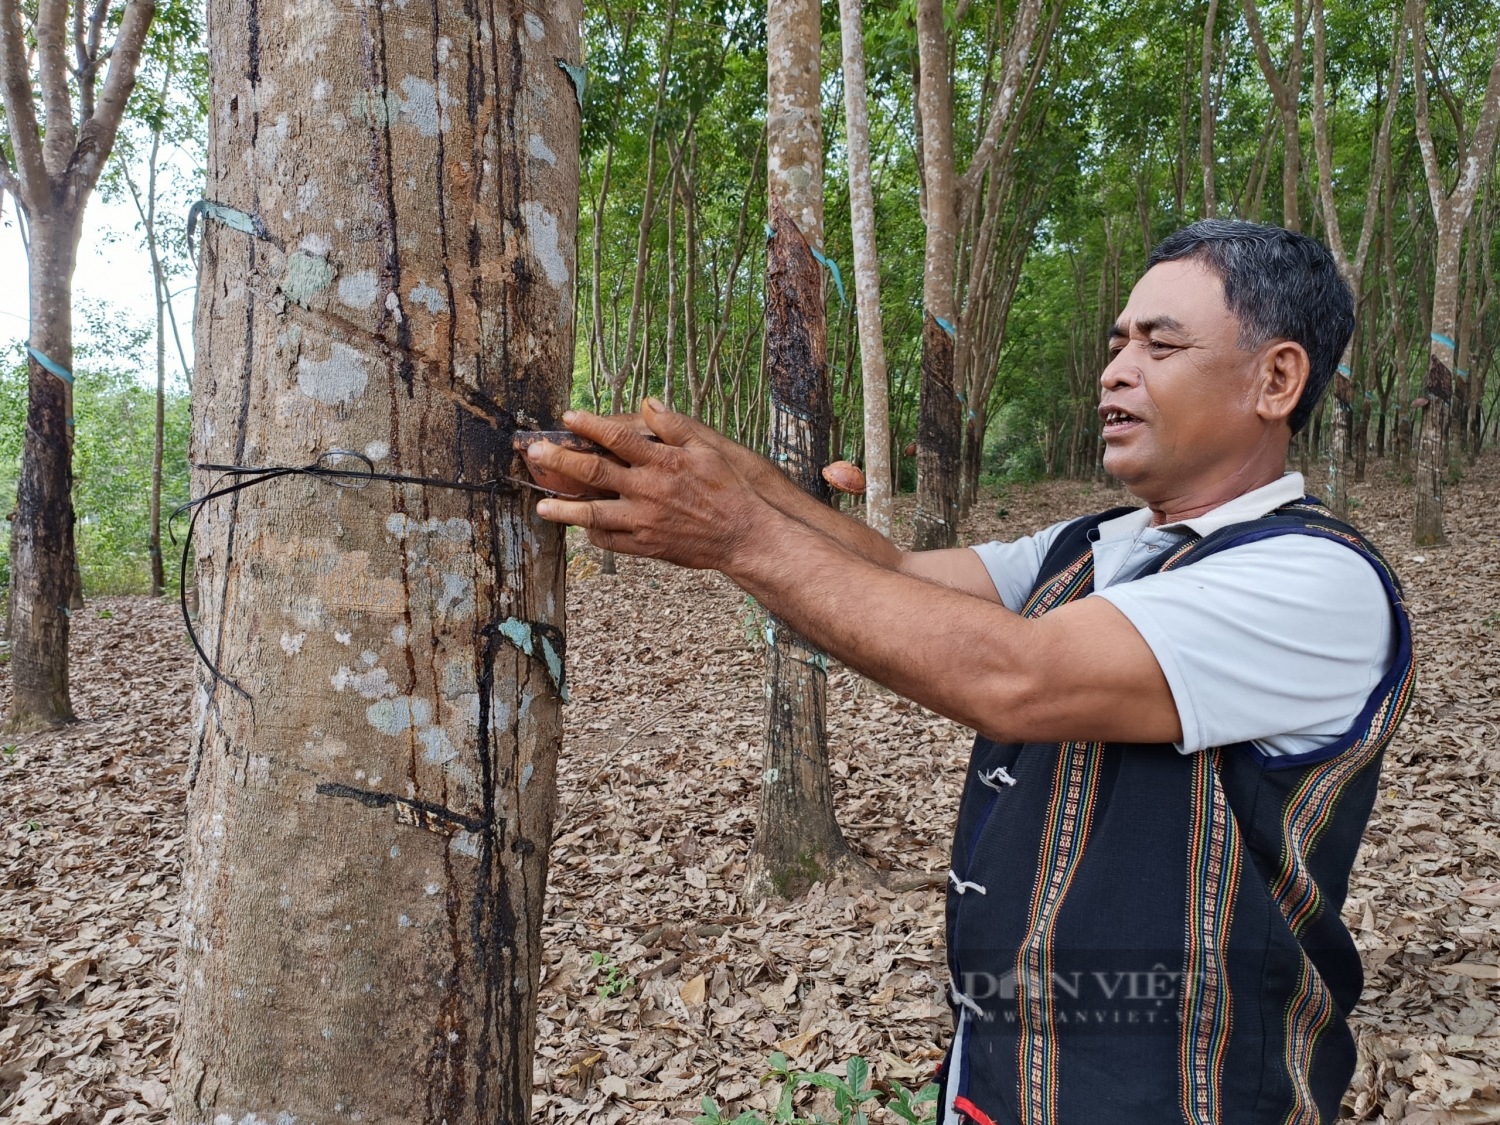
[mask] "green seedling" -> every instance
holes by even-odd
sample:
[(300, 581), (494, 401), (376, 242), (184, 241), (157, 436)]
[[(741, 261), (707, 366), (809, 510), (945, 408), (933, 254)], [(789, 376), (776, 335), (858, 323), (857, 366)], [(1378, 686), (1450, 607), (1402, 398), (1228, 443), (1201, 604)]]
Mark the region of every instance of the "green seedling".
[(596, 951), (591, 954), (592, 964), (605, 970), (604, 980), (596, 990), (601, 1000), (607, 1000), (622, 994), (636, 983), (610, 955)]
[[(732, 1118), (725, 1116), (713, 1098), (703, 1097), (701, 1104), (702, 1114), (692, 1119), (693, 1125), (865, 1125), (870, 1123), (869, 1109), (883, 1105), (887, 1112), (909, 1125), (931, 1125), (939, 1093), (937, 1084), (930, 1084), (915, 1092), (895, 1081), (872, 1087), (870, 1067), (861, 1056), (850, 1057), (843, 1076), (822, 1072), (805, 1072), (793, 1067), (784, 1053), (777, 1051), (767, 1059), (767, 1072), (761, 1079), (762, 1084), (774, 1081), (781, 1083), (781, 1093), (771, 1117), (747, 1110)], [(837, 1118), (826, 1119), (815, 1113), (808, 1117), (798, 1116), (794, 1104), (797, 1091), (806, 1085), (821, 1088), (832, 1092)]]

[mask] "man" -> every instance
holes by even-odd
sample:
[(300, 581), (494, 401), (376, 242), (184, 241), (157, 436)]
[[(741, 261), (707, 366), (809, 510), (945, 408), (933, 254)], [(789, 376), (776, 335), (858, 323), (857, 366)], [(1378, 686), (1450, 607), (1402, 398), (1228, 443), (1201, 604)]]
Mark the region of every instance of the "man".
[(1100, 379), (1106, 468), (1146, 504), (1060, 524), (1013, 543), (913, 555), (803, 495), (766, 461), (651, 402), (643, 418), (664, 444), (649, 443), (626, 421), (574, 415), (568, 424), (616, 451), (626, 466), (551, 447), (533, 449), (537, 462), (620, 495), (600, 502), (542, 501), (543, 517), (586, 527), (596, 545), (724, 572), (783, 620), (849, 666), (978, 732), (959, 814), (948, 898), (948, 945), (957, 1030), (944, 1075), (945, 1120), (1024, 1123), (1311, 1123), (1333, 1121), (1356, 1059), (1346, 1019), (1363, 986), (1358, 953), (1338, 914), (1375, 792), (1382, 753), (1411, 693), (1411, 639), (1396, 580), (1371, 546), (1305, 496), (1301, 476), (1284, 472), (1290, 438), (1306, 424), (1353, 331), (1352, 299), (1323, 246), (1280, 228), (1209, 220), (1180, 231), (1159, 246), (1110, 334), (1111, 361)]

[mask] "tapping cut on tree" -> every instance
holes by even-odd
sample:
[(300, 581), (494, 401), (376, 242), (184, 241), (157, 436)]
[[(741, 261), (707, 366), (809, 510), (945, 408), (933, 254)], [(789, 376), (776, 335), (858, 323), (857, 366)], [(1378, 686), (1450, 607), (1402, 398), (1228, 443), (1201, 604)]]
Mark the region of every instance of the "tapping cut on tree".
[(350, 450), (396, 481), (278, 477), (204, 505), (197, 540), (203, 646), (224, 679), (200, 669), (191, 748), (181, 953), (184, 987), (172, 1091), (176, 1121), (404, 1121), (475, 1125), (529, 1121), (541, 923), (564, 691), (564, 545), (559, 529), (534, 517), (535, 490), (512, 480), (516, 430), (555, 427), (570, 394), (581, 115), (570, 71), (582, 65), (578, 0), (536, 5), (439, 0), (409, 7), (288, 0), (211, 0), (211, 134), (197, 310), (192, 461), (199, 496), (212, 481), (201, 465), (307, 465), (331, 450)]

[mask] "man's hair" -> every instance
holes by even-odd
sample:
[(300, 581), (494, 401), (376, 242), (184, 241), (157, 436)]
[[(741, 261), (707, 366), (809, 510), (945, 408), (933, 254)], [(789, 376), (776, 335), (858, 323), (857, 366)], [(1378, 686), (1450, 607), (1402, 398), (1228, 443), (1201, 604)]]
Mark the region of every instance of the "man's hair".
[(1307, 423), (1335, 373), (1355, 327), (1353, 297), (1329, 250), (1312, 238), (1276, 226), (1229, 220), (1201, 220), (1168, 236), (1149, 254), (1148, 269), (1160, 263), (1186, 259), (1197, 260), (1221, 278), (1227, 307), (1240, 321), (1239, 346), (1251, 351), (1272, 340), (1285, 339), (1301, 344), (1311, 360), (1308, 381), (1289, 421), (1293, 433), (1299, 432)]

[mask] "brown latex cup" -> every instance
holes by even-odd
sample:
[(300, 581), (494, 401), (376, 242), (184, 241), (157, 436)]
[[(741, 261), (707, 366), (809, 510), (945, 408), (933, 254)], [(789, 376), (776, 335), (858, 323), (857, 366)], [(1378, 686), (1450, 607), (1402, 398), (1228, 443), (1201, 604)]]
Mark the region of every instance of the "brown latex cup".
[(618, 494), (593, 487), (554, 470), (547, 469), (531, 461), (525, 454), (531, 445), (541, 442), (549, 442), (572, 451), (601, 456), (620, 464), (625, 464), (600, 445), (570, 431), (516, 431), (513, 438), (513, 447), (519, 453), (532, 480), (538, 488), (564, 498), (575, 499), (614, 499)]
[(841, 460), (833, 463), (823, 469), (822, 474), (824, 480), (833, 488), (839, 492), (854, 495), (863, 495), (866, 490), (866, 479), (860, 468), (845, 460)]

